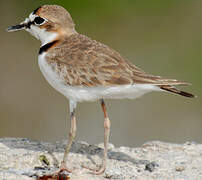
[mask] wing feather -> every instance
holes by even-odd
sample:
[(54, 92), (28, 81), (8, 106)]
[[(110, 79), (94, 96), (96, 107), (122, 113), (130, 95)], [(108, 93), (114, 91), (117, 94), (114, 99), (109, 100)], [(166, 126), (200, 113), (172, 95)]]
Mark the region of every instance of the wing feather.
[(48, 63), (53, 63), (57, 65), (58, 72), (65, 80), (68, 85), (75, 86), (85, 86), (89, 87), (102, 86), (110, 86), (136, 84), (143, 84), (166, 85), (177, 85), (181, 84), (185, 85), (188, 83), (178, 81), (173, 79), (165, 79), (158, 76), (150, 75), (146, 73), (124, 58), (117, 52), (105, 45), (80, 34), (76, 34), (67, 38), (61, 42), (55, 47), (49, 50), (46, 56)]

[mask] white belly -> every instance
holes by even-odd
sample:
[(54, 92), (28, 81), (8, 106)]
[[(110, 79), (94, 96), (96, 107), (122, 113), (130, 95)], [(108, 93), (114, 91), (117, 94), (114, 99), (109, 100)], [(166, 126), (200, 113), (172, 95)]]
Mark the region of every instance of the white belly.
[(38, 60), (39, 66), (42, 73), (51, 86), (61, 93), (62, 94), (69, 99), (70, 99), (77, 102), (88, 101), (94, 101), (102, 98), (105, 99), (119, 99), (126, 98), (133, 99), (141, 96), (146, 93), (153, 91), (160, 91), (160, 88), (154, 85), (148, 84), (141, 84), (127, 85), (123, 85), (108, 87), (81, 87), (77, 86), (71, 87), (73, 86), (66, 85), (65, 81), (61, 78), (59, 76), (56, 72), (54, 72), (51, 66), (46, 62), (45, 57), (45, 53), (41, 54), (43, 55), (39, 55)]

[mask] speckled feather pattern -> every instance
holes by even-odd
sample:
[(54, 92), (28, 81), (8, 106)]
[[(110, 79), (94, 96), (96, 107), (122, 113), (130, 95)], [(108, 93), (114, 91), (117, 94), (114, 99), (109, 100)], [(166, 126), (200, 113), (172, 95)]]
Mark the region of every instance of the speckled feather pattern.
[(86, 36), (76, 33), (65, 38), (59, 42), (52, 48), (47, 52), (46, 57), (47, 62), (60, 77), (64, 79), (67, 85), (74, 86), (84, 86), (89, 87), (106, 86), (123, 85), (142, 84), (165, 85), (170, 85), (187, 84), (176, 80), (168, 79), (164, 79), (158, 76), (149, 75), (140, 69), (124, 58), (117, 52), (105, 45), (89, 38)]

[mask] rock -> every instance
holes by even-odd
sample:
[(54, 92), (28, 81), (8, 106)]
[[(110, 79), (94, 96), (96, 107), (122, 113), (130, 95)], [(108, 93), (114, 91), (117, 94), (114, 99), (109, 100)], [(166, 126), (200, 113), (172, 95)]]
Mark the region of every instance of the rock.
[[(155, 141), (143, 144), (141, 147), (135, 148), (123, 147), (117, 148), (111, 145), (108, 154), (109, 158), (106, 172), (102, 175), (97, 176), (90, 174), (88, 170), (81, 168), (82, 163), (95, 169), (95, 163), (100, 165), (103, 151), (102, 146), (90, 145), (85, 142), (77, 142), (73, 144), (67, 163), (70, 169), (74, 169), (72, 173), (67, 176), (72, 180), (104, 180), (108, 179), (113, 180), (128, 180), (132, 179), (141, 180), (149, 179), (160, 180), (164, 179), (185, 180), (197, 180), (202, 179), (202, 145), (197, 143), (189, 142), (182, 144), (174, 144)], [(64, 150), (66, 143), (65, 141), (61, 142), (51, 143), (34, 141), (22, 138), (4, 138), (0, 140), (0, 180), (32, 180), (42, 176), (52, 174), (57, 171), (63, 156)]]

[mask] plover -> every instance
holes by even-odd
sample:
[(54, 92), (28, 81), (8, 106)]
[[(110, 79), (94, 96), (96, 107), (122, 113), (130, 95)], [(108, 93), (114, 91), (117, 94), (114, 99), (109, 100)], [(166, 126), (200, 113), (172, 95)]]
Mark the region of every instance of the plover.
[(110, 121), (106, 109), (104, 99), (121, 99), (125, 98), (134, 99), (141, 96), (146, 93), (153, 91), (169, 92), (191, 98), (195, 95), (180, 90), (175, 87), (175, 85), (188, 85), (188, 83), (183, 82), (173, 79), (167, 79), (152, 75), (146, 73), (126, 59), (122, 57), (119, 53), (109, 47), (86, 36), (78, 33), (75, 29), (75, 25), (70, 15), (66, 9), (57, 5), (43, 5), (32, 12), (23, 22), (18, 25), (9, 27), (7, 30), (10, 32), (24, 29), (40, 40), (42, 44), (39, 52), (38, 61), (41, 72), (49, 83), (54, 88), (69, 99), (69, 103), (71, 124), (68, 143), (65, 151), (64, 156), (60, 169), (68, 170), (66, 163), (71, 146), (76, 134), (76, 122), (75, 111), (77, 103), (85, 101), (93, 101), (100, 100), (103, 112), (104, 112), (104, 153), (103, 162), (100, 168), (92, 171), (96, 174), (100, 174), (104, 172), (106, 168), (108, 143), (110, 130)]

